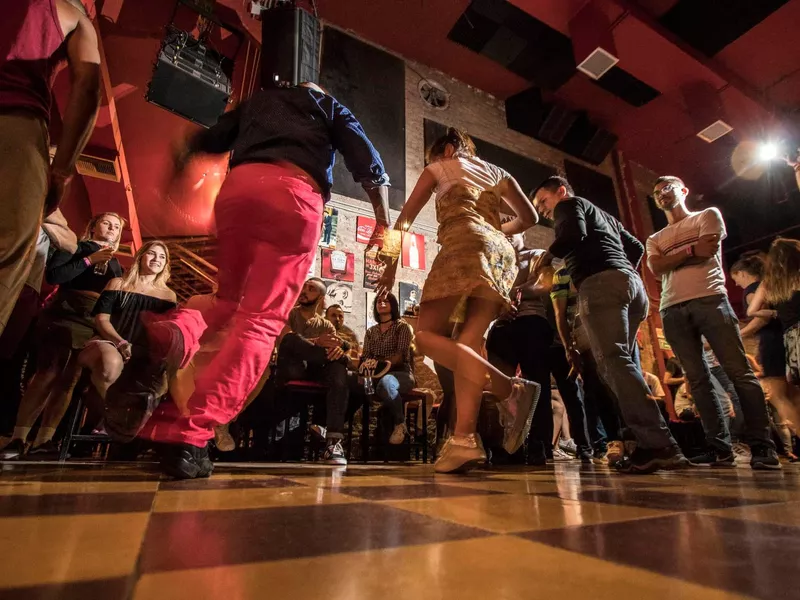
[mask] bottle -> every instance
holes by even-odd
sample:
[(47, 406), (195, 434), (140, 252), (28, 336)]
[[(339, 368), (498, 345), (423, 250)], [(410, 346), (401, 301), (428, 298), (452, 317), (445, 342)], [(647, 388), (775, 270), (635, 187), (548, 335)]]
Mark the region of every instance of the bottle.
[(411, 234), (411, 238), (409, 250), (409, 267), (413, 269), (420, 269), (419, 252), (416, 240), (416, 235)]

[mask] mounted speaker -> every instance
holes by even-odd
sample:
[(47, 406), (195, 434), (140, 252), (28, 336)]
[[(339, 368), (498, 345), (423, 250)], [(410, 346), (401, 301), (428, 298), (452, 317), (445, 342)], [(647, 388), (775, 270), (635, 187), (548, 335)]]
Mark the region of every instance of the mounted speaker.
[(578, 114), (559, 104), (543, 103), (541, 92), (539, 88), (533, 87), (507, 99), (506, 104), (506, 118), (508, 127), (552, 145), (557, 145), (561, 143), (577, 118)]
[(262, 25), (262, 45), (261, 66), (262, 88), (271, 85), (295, 85), (307, 81), (316, 83), (319, 79), (320, 28), (319, 21), (306, 11), (295, 7), (280, 7), (266, 10), (261, 13)]
[(160, 50), (146, 96), (146, 100), (205, 127), (213, 126), (225, 110), (231, 94), (231, 77), (233, 62), (202, 43), (194, 39), (186, 32), (170, 28)]
[(592, 123), (586, 113), (580, 113), (565, 136), (561, 145), (563, 150), (590, 163), (597, 165), (603, 162), (608, 154), (614, 147), (618, 139), (616, 135)]

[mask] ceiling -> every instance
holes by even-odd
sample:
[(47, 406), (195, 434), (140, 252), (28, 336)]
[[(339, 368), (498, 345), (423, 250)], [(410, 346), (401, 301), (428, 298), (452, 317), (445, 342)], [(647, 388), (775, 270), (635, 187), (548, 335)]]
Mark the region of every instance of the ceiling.
[[(570, 21), (588, 0), (356, 0), (316, 0), (321, 18), (412, 60), (425, 64), (503, 99), (537, 84), (546, 89), (549, 98), (576, 110), (587, 111), (593, 120), (619, 137), (619, 146), (627, 156), (655, 171), (683, 176), (697, 191), (711, 191), (732, 179), (731, 156), (737, 144), (745, 140), (789, 136), (800, 105), (800, 67), (795, 52), (782, 52), (780, 39), (789, 44), (800, 27), (800, 0), (595, 0), (611, 24), (619, 62), (615, 79), (625, 79), (615, 84), (607, 74), (599, 83), (576, 71), (569, 41)], [(696, 137), (698, 125), (691, 96), (686, 95), (685, 88), (700, 85), (718, 92), (718, 116), (734, 127), (734, 132), (710, 145)], [(652, 100), (636, 107), (616, 93), (633, 84), (656, 91)], [(521, 21), (533, 26), (523, 36)]]

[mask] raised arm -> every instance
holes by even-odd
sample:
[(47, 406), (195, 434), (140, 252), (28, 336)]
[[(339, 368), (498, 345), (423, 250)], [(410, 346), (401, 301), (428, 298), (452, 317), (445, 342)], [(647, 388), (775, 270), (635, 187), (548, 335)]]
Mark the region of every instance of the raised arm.
[(88, 141), (94, 127), (100, 102), (100, 56), (97, 35), (92, 23), (79, 9), (65, 0), (58, 0), (57, 7), (60, 24), (66, 37), (66, 49), (72, 86), (67, 105), (62, 118), (63, 124), (62, 134), (51, 166), (50, 187), (46, 203), (46, 214), (53, 212), (62, 200), (71, 177), (78, 157)]
[(506, 235), (512, 235), (523, 232), (537, 224), (539, 219), (536, 211), (531, 202), (523, 192), (518, 183), (514, 178), (509, 176), (503, 179), (498, 188), (499, 195), (503, 198), (517, 215), (515, 219), (501, 225), (501, 231)]

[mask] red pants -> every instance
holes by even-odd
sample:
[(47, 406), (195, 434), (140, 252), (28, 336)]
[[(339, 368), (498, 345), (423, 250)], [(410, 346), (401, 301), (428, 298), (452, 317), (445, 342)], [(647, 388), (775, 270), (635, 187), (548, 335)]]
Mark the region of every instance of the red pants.
[(217, 355), (197, 379), (195, 391), (188, 401), (187, 414), (180, 415), (174, 403), (162, 403), (141, 433), (140, 437), (167, 443), (186, 443), (201, 447), (214, 436), (213, 427), (232, 420), (241, 410), (248, 395), (259, 381), (269, 362), (276, 338), (282, 330), (306, 278), (320, 237), (323, 203), (310, 178), (290, 167), (262, 164), (246, 164), (234, 168), (225, 180), (214, 207), (218, 233), (218, 288), (216, 304), (204, 315), (208, 328), (206, 335), (212, 335), (233, 317), (233, 324)]

